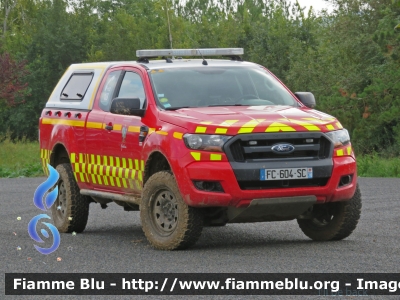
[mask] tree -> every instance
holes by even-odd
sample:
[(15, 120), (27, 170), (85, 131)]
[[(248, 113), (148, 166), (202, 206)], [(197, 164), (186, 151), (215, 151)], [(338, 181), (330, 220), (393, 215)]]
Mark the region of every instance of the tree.
[(28, 93), (28, 83), (24, 81), (25, 77), (29, 73), (26, 67), (26, 61), (22, 61), (18, 62), (12, 59), (10, 55), (6, 52), (0, 55), (0, 101), (4, 102), (6, 107), (11, 107), (25, 102), (24, 98)]

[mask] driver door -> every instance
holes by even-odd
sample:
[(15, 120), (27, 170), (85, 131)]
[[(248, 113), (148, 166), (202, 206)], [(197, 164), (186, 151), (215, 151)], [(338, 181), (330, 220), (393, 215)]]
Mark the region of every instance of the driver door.
[[(142, 189), (144, 166), (144, 162), (141, 158), (142, 146), (139, 140), (140, 129), (143, 124), (140, 116), (134, 116), (111, 114), (109, 111), (105, 116), (104, 121), (107, 140), (106, 151), (108, 158), (108, 168), (105, 170), (108, 177), (108, 190), (121, 191), (132, 194), (140, 194)], [(120, 83), (115, 94), (117, 98), (140, 98), (141, 109), (146, 104), (146, 96), (141, 73), (134, 68), (123, 68)]]

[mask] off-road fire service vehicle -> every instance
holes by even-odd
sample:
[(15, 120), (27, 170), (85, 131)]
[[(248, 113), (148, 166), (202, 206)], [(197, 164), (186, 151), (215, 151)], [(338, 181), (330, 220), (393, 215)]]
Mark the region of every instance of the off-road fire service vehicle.
[[(43, 167), (46, 173), (48, 163), (60, 173), (58, 198), (52, 207), (53, 221), (60, 232), (83, 232), (87, 222), (90, 202), (97, 202), (105, 209), (108, 202), (114, 202), (128, 211), (139, 210), (144, 233), (153, 247), (167, 250), (188, 248), (197, 241), (204, 226), (220, 226), (231, 223), (297, 220), (302, 232), (315, 241), (339, 240), (348, 237), (356, 227), (361, 212), (361, 197), (357, 182), (356, 162), (347, 130), (333, 117), (313, 109), (315, 102), (314, 96), (307, 92), (292, 93), (269, 70), (258, 64), (242, 61), (243, 48), (216, 49), (137, 50), (137, 61), (74, 64), (69, 67), (53, 91), (40, 117), (40, 144)], [(224, 59), (209, 59), (210, 56), (228, 57)], [(186, 58), (197, 56), (201, 59)]]

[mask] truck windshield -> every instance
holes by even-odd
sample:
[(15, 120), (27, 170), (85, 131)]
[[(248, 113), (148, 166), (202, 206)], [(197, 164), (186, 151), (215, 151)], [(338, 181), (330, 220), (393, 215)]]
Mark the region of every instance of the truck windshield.
[(292, 96), (283, 85), (264, 69), (257, 67), (219, 67), (206, 66), (195, 68), (191, 67), (177, 68), (155, 69), (148, 71), (152, 80), (154, 91), (159, 105), (164, 109), (171, 110), (186, 107), (232, 106), (253, 106), (280, 105), (297, 106), (297, 103)]

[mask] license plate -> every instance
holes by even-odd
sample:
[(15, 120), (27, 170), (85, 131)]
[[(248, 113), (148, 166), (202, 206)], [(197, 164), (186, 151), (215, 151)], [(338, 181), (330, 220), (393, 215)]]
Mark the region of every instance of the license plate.
[(299, 168), (265, 169), (261, 169), (260, 172), (260, 180), (281, 180), (302, 179), (309, 179), (313, 178), (313, 169), (311, 168), (305, 167), (307, 168)]

